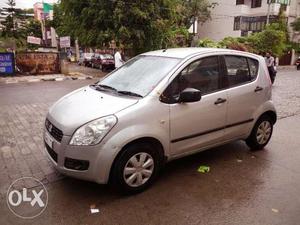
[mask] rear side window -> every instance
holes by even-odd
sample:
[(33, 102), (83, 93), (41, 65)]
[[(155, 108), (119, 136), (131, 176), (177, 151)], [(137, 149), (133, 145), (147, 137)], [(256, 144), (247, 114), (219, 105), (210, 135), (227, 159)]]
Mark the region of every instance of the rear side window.
[(255, 80), (257, 76), (258, 73), (259, 63), (257, 60), (250, 58), (248, 58), (248, 62), (250, 71), (251, 80)]
[(245, 83), (250, 81), (250, 74), (247, 59), (246, 57), (238, 56), (225, 56), (225, 59), (227, 74), (229, 86), (234, 86)]

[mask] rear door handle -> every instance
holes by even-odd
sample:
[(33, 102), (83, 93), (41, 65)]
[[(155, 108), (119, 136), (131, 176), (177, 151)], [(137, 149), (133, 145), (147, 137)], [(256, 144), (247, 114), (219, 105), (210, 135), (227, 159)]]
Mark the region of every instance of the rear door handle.
[(218, 98), (214, 104), (216, 105), (226, 102), (227, 100), (222, 98)]
[(262, 87), (258, 86), (257, 86), (254, 91), (257, 92), (262, 91), (264, 89)]

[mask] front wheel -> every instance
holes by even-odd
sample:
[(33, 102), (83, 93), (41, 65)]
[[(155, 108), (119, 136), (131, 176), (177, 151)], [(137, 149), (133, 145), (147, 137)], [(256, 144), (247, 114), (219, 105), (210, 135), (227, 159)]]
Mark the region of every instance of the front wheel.
[(246, 140), (246, 144), (252, 149), (250, 150), (262, 150), (268, 143), (272, 135), (273, 129), (273, 122), (271, 118), (269, 116), (265, 115), (258, 119), (258, 120), (254, 126), (250, 135)]
[(116, 160), (113, 167), (111, 179), (114, 186), (120, 191), (124, 193), (131, 194), (140, 192), (144, 190), (151, 185), (151, 184), (157, 176), (159, 170), (160, 164), (160, 157), (157, 150), (152, 145), (141, 143), (137, 143), (126, 148)]

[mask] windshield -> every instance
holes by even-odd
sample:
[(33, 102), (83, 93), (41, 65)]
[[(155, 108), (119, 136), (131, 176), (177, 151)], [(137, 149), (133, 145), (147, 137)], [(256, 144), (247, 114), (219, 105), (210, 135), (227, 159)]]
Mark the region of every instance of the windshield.
[(119, 91), (135, 93), (143, 97), (153, 90), (158, 83), (166, 76), (169, 71), (177, 65), (180, 59), (174, 58), (161, 57), (149, 56), (137, 56), (125, 64), (117, 70), (113, 72), (103, 80), (99, 82), (100, 85), (104, 85), (109, 86)]

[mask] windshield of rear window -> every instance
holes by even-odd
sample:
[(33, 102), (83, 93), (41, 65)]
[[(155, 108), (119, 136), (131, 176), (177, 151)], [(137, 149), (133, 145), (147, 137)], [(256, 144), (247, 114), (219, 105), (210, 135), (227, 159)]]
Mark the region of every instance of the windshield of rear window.
[(144, 97), (151, 91), (152, 91), (159, 82), (179, 63), (180, 59), (174, 58), (161, 57), (153, 56), (137, 56), (125, 64), (117, 70), (113, 72), (103, 80), (99, 82), (99, 84), (111, 86), (119, 91), (126, 91), (135, 93), (140, 95)]

